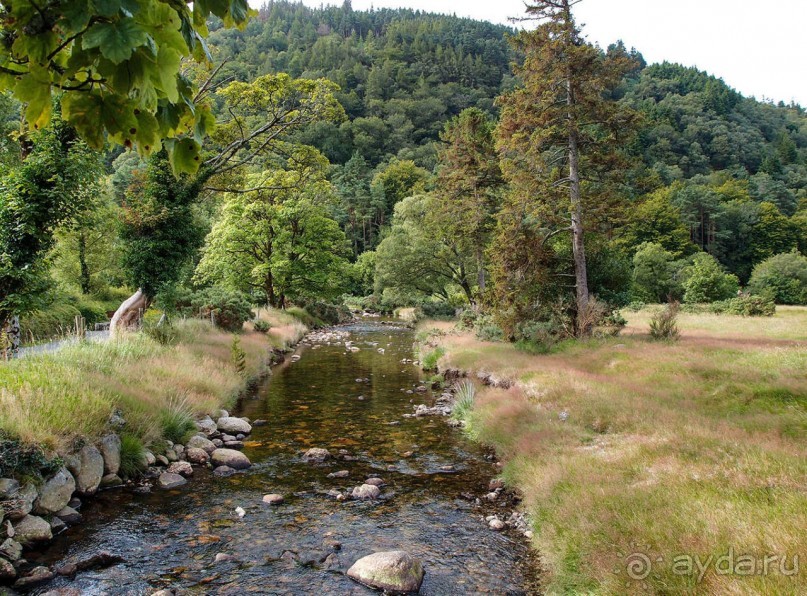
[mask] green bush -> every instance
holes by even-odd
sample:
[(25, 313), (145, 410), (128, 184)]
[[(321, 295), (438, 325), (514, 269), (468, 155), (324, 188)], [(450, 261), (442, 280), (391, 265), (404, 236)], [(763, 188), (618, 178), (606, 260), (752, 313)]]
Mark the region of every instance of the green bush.
[(138, 437), (128, 434), (121, 435), (120, 464), (120, 472), (123, 478), (133, 478), (138, 476), (148, 467), (145, 458), (146, 451), (144, 445)]
[(633, 270), (631, 292), (633, 300), (657, 303), (666, 301), (668, 296), (680, 294), (680, 288), (675, 278), (674, 256), (658, 244), (645, 242), (639, 246), (633, 260)]
[(750, 279), (748, 288), (755, 294), (769, 294), (777, 304), (807, 305), (807, 257), (794, 251), (789, 253), (784, 253), (773, 256), (755, 266)]
[(493, 319), (490, 315), (480, 315), (476, 320), (474, 327), (476, 337), (483, 341), (502, 341), (506, 338), (504, 332), (502, 329)]
[(305, 303), (304, 308), (311, 316), (327, 325), (335, 325), (347, 322), (353, 319), (349, 309), (343, 305), (336, 305), (319, 301)]
[(424, 371), (431, 371), (437, 369), (437, 364), (440, 358), (445, 354), (445, 349), (438, 347), (433, 350), (425, 355), (421, 360), (421, 366)]
[(57, 472), (64, 462), (59, 458), (49, 458), (41, 448), (37, 446), (26, 444), (0, 430), (0, 478), (15, 477), (13, 478), (32, 477), (37, 478), (41, 477), (45, 478)]
[(255, 331), (262, 333), (267, 333), (271, 327), (270, 323), (262, 319), (258, 319), (253, 322), (253, 327)]
[(238, 336), (234, 336), (232, 341), (230, 350), (232, 363), (239, 374), (243, 374), (246, 369), (246, 353), (240, 343), (240, 339)]
[(428, 318), (452, 318), (456, 316), (456, 308), (447, 302), (441, 301), (425, 301), (418, 307), (421, 312), (423, 317)]
[[(224, 290), (215, 286), (193, 294), (189, 296), (190, 308), (193, 316), (197, 316), (204, 319), (211, 320), (216, 326), (228, 331), (238, 331), (242, 329), (244, 323), (254, 317), (248, 297), (241, 292)], [(177, 301), (177, 306), (187, 308), (186, 304)]]
[(163, 412), (160, 419), (162, 434), (164, 438), (174, 443), (182, 443), (193, 434), (196, 430), (194, 419), (190, 412), (184, 406), (175, 404), (171, 406)]
[(774, 316), (776, 307), (772, 298), (767, 295), (754, 295), (742, 294), (742, 295), (728, 300), (712, 303), (709, 308), (710, 312), (717, 314), (725, 314), (743, 316)]
[(454, 403), (451, 414), (451, 417), (456, 420), (465, 421), (473, 409), (474, 402), (476, 394), (476, 386), (469, 380), (459, 382), (455, 385), (453, 390), (454, 396)]
[(691, 265), (684, 270), (684, 301), (688, 303), (708, 303), (731, 298), (737, 295), (739, 288), (739, 280), (735, 275), (724, 272), (720, 265), (710, 254), (700, 253), (695, 256)]
[(478, 311), (471, 308), (467, 308), (461, 312), (460, 317), (460, 325), (464, 328), (469, 329), (473, 328), (477, 319), (479, 315)]
[(679, 305), (676, 301), (668, 304), (665, 308), (652, 316), (650, 320), (650, 335), (655, 340), (677, 340), (680, 335), (680, 331), (677, 325), (677, 319), (679, 311)]
[(325, 322), (316, 318), (303, 308), (301, 307), (290, 307), (284, 311), (298, 320), (303, 324), (310, 329), (322, 328), (327, 326)]

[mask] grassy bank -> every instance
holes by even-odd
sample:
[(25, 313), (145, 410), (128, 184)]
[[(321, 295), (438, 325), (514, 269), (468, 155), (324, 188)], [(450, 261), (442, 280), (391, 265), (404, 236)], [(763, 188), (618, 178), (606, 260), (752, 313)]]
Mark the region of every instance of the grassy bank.
[(232, 356), (233, 334), (223, 332), (202, 321), (192, 320), (176, 323), (176, 345), (162, 345), (144, 334), (131, 334), (121, 339), (104, 343), (86, 343), (66, 347), (54, 353), (32, 356), (0, 365), (0, 430), (29, 444), (37, 444), (61, 452), (69, 449), (76, 439), (94, 440), (106, 432), (111, 413), (120, 409), (126, 422), (125, 432), (149, 444), (162, 437), (173, 420), (202, 415), (231, 404), (244, 388), (248, 379), (260, 373), (270, 349), (294, 343), (306, 329), (292, 317), (276, 311), (263, 311), (259, 314), (273, 325), (268, 334), (255, 332), (249, 322), (237, 341), (244, 353), (244, 370), (239, 372)]
[(469, 433), (497, 448), (505, 460), (504, 479), (522, 490), (535, 527), (535, 545), (547, 563), (547, 593), (624, 593), (793, 594), (807, 592), (807, 568), (793, 577), (783, 574), (778, 560), (764, 569), (764, 556), (788, 557), (785, 573), (793, 568), (793, 557), (807, 555), (807, 326), (807, 308), (780, 308), (774, 319), (703, 315), (681, 315), (682, 339), (675, 343), (653, 343), (646, 334), (649, 312), (626, 313), (629, 323), (622, 337), (564, 345), (555, 353), (541, 357), (520, 352), (513, 345), (481, 342), (468, 333), (455, 333), (444, 322), (436, 326), (444, 333), (431, 339), (446, 351), (439, 361), (441, 368), (458, 368), (516, 382), (511, 389), (481, 388), (467, 420)]

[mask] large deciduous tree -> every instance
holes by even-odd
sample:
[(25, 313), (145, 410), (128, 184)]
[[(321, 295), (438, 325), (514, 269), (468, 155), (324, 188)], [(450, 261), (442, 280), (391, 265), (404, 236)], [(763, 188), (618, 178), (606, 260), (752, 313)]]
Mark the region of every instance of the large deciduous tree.
[(0, 90), (12, 89), (19, 100), (26, 104), (25, 117), (32, 129), (42, 128), (48, 123), (52, 112), (51, 93), (61, 94), (60, 115), (91, 146), (99, 150), (108, 141), (136, 148), (144, 155), (149, 155), (165, 147), (176, 172), (194, 173), (198, 168), (201, 143), (214, 121), (208, 107), (198, 104), (199, 97), (190, 79), (182, 73), (183, 59), (192, 57), (200, 61), (211, 60), (204, 39), (208, 32), (206, 23), (211, 14), (221, 18), (226, 26), (244, 26), (252, 13), (246, 0), (198, 0), (191, 2), (164, 0), (89, 1), (85, 0), (1, 0), (0, 5)]
[(541, 24), (534, 30), (521, 32), (515, 39), (516, 49), (524, 55), (524, 62), (515, 69), (523, 85), (498, 99), (502, 110), (498, 134), (503, 172), (521, 200), (538, 201), (541, 207), (538, 211), (548, 235), (568, 230), (572, 237), (578, 333), (586, 334), (589, 330), (585, 324), (589, 298), (584, 235), (603, 214), (609, 199), (605, 174), (618, 167), (619, 147), (634, 118), (633, 113), (621, 107), (608, 94), (621, 83), (623, 75), (633, 67), (633, 60), (618, 47), (606, 54), (586, 42), (572, 14), (572, 6), (580, 0), (535, 0), (527, 4), (527, 19), (537, 19)]
[[(166, 167), (169, 157), (163, 152), (154, 157), (147, 184), (140, 195), (129, 199), (133, 206), (126, 220), (123, 233), (126, 270), (137, 291), (116, 312), (111, 325), (113, 333), (134, 323), (139, 313), (150, 304), (157, 292), (175, 282), (181, 271), (179, 265), (200, 247), (202, 238), (193, 232), (191, 205), (203, 191), (248, 193), (275, 189), (275, 182), (267, 177), (248, 177), (248, 173), (275, 168), (297, 158), (296, 146), (288, 142), (290, 135), (316, 122), (344, 119), (344, 111), (334, 96), (339, 87), (326, 80), (294, 79), (285, 74), (263, 76), (250, 83), (234, 82), (216, 92), (224, 102), (224, 112), (228, 115), (218, 125), (211, 143), (215, 150), (203, 160), (196, 174), (173, 177)], [(187, 225), (187, 235), (181, 237)]]
[(274, 307), (284, 307), (288, 298), (293, 300), (318, 298), (333, 299), (346, 288), (349, 249), (347, 239), (335, 220), (328, 217), (327, 208), (337, 200), (333, 186), (324, 179), (328, 161), (312, 148), (300, 147), (284, 168), (251, 175), (248, 181), (260, 190), (244, 193), (232, 193), (226, 198), (221, 218), (214, 226), (208, 237), (196, 274), (198, 281), (215, 283), (263, 297), (267, 304)]

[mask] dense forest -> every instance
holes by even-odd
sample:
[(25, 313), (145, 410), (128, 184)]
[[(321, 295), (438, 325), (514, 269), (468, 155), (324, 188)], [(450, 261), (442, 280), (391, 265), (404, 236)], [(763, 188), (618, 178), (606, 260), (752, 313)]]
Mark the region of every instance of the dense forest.
[[(551, 320), (552, 333), (561, 333), (580, 306), (566, 301), (576, 255), (562, 226), (569, 208), (523, 166), (540, 162), (557, 184), (565, 184), (547, 156), (559, 149), (545, 138), (545, 147), (524, 145), (525, 130), (547, 125), (519, 95), (541, 69), (528, 33), (484, 22), (405, 9), (354, 11), (349, 3), (315, 9), (289, 2), (271, 1), (240, 29), (213, 17), (206, 47), (216, 67), (187, 66), (187, 81), (203, 89), (207, 116), (197, 116), (196, 139), (210, 138), (199, 155), (192, 143), (149, 158), (108, 143), (96, 166), (103, 175), (63, 180), (76, 208), (48, 222), (35, 250), (48, 258), (28, 271), (38, 279), (7, 284), (9, 295), (27, 288), (29, 299), (9, 301), (8, 311), (22, 312), (27, 336), (44, 336), (68, 325), (78, 311), (91, 321), (104, 319), (132, 289), (141, 288), (164, 310), (191, 306), (193, 293), (214, 287), (221, 292), (241, 292), (252, 303), (286, 304), (341, 303), (346, 295), (351, 306), (387, 310), (410, 304), (445, 313), (473, 304), (495, 336), (522, 337)], [(646, 64), (640, 52), (616, 43), (605, 49), (585, 45), (607, 91), (596, 98), (615, 130), (602, 126), (591, 134), (589, 166), (582, 176), (588, 287), (605, 315), (632, 302), (714, 302), (734, 298), (740, 288), (768, 293), (779, 302), (800, 303), (807, 300), (803, 255), (807, 249), (807, 113), (798, 105), (771, 104), (742, 96), (715, 76), (676, 64)], [(3, 94), (0, 160), (11, 178), (33, 176), (36, 159), (52, 165), (56, 156), (46, 153), (48, 131), (20, 136), (21, 104)], [(204, 164), (197, 174), (168, 181), (179, 157)], [(4, 246), (5, 263), (16, 263), (12, 247)], [(8, 208), (3, 226), (17, 225)], [(533, 199), (543, 193), (546, 204), (537, 208)]]

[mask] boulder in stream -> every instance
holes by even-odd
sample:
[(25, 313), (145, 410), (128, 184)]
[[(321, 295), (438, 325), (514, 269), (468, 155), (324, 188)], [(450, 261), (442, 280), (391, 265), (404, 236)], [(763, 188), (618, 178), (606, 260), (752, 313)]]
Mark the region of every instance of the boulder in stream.
[(380, 496), (381, 492), (377, 486), (368, 484), (364, 484), (354, 488), (351, 495), (352, 498), (358, 500), (372, 500), (376, 499)]
[(43, 542), (51, 540), (52, 536), (51, 526), (48, 522), (38, 516), (28, 515), (14, 525), (14, 540), (25, 546), (31, 546), (39, 542)]
[(419, 591), (425, 574), (423, 567), (420, 561), (405, 551), (389, 551), (375, 553), (359, 559), (347, 572), (348, 577), (365, 585), (391, 593), (396, 593), (400, 594)]
[(302, 457), (309, 463), (320, 463), (330, 458), (331, 457), (330, 453), (327, 449), (319, 448), (309, 448)]
[(251, 462), (244, 454), (236, 450), (224, 448), (218, 448), (212, 453), (211, 460), (214, 467), (225, 466), (237, 470), (246, 469), (251, 467)]
[(79, 470), (76, 474), (76, 490), (81, 495), (91, 495), (95, 493), (100, 485), (104, 472), (104, 460), (99, 450), (94, 445), (85, 445), (78, 454), (79, 464)]
[(223, 417), (218, 419), (217, 424), (218, 430), (224, 433), (236, 434), (241, 433), (245, 434), (245, 435), (250, 433), (252, 429), (251, 425), (243, 419), (235, 417)]
[(117, 475), (120, 467), (121, 447), (121, 440), (119, 436), (115, 434), (111, 434), (102, 438), (97, 444), (104, 461), (104, 475), (112, 474)]
[(284, 501), (284, 497), (279, 494), (268, 494), (263, 497), (263, 502), (272, 505), (281, 505)]
[(56, 474), (46, 481), (41, 490), (39, 497), (34, 505), (35, 512), (41, 514), (52, 514), (57, 512), (66, 506), (70, 500), (72, 495), (76, 488), (76, 484), (73, 477), (67, 469), (63, 467)]
[(166, 472), (161, 474), (158, 480), (158, 484), (160, 488), (167, 489), (171, 489), (176, 488), (183, 485), (187, 483), (187, 481), (182, 475)]

